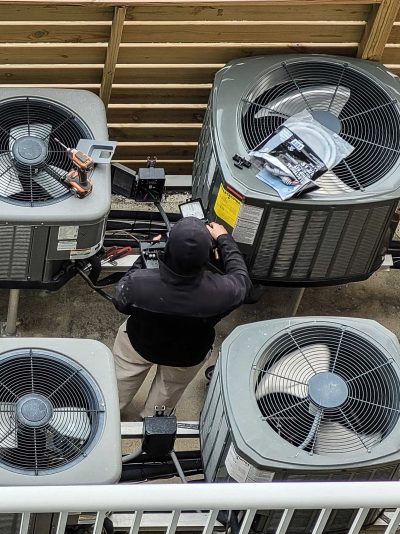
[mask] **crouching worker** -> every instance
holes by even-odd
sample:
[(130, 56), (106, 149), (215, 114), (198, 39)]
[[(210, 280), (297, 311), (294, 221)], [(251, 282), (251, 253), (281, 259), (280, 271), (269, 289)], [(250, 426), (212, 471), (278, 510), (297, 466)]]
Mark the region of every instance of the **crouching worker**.
[[(211, 349), (215, 338), (214, 327), (221, 319), (242, 303), (251, 287), (248, 271), (243, 258), (235, 242), (222, 225), (213, 223), (208, 226), (198, 219), (188, 216), (176, 223), (172, 229), (163, 254), (159, 255), (159, 269), (129, 271), (117, 285), (114, 303), (119, 311), (130, 316), (119, 329), (113, 349), (118, 383), (120, 409), (124, 410), (135, 396), (152, 366), (157, 365), (155, 377), (151, 385), (148, 397), (141, 413), (142, 417), (154, 415), (155, 406), (166, 406), (166, 414), (171, 414), (185, 389), (198, 372)], [(217, 244), (226, 274), (218, 274), (205, 270), (213, 245), (213, 239)]]

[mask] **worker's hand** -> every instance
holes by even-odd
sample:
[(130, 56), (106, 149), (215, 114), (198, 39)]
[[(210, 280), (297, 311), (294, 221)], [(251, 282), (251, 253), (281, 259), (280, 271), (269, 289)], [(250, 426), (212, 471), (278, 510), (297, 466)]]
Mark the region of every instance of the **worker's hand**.
[(213, 222), (211, 222), (207, 227), (213, 239), (216, 241), (220, 236), (228, 233), (224, 226), (220, 224)]
[(153, 241), (160, 241), (162, 237), (161, 233), (160, 235), (159, 233), (158, 235), (154, 236), (152, 240)]

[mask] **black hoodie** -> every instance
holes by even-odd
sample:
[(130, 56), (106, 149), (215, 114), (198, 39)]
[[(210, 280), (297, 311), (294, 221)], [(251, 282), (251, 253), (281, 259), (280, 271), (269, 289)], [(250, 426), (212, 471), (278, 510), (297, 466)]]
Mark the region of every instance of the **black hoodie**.
[(210, 254), (212, 243), (211, 237), (203, 222), (192, 217), (183, 219), (174, 225), (167, 243), (164, 256), (159, 258), (159, 269), (129, 271), (117, 285), (114, 303), (119, 312), (131, 315), (127, 323), (127, 332), (133, 348), (146, 360), (163, 365), (181, 367), (187, 367), (199, 364), (205, 357), (212, 346), (215, 336), (214, 326), (221, 319), (242, 303), (250, 289), (251, 284), (245, 262), (232, 237), (228, 233), (219, 237), (217, 243), (226, 274), (222, 275), (203, 270)]

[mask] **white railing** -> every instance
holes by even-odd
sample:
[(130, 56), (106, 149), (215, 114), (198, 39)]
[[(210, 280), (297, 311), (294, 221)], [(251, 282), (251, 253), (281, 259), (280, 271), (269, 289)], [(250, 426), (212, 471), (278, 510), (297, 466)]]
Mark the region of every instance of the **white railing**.
[(121, 512), (126, 530), (131, 534), (135, 534), (146, 527), (146, 514), (157, 511), (164, 519), (167, 511), (167, 534), (173, 534), (176, 530), (185, 528), (184, 516), (188, 513), (198, 519), (189, 530), (195, 529), (210, 534), (218, 527), (217, 516), (219, 510), (243, 510), (239, 534), (247, 534), (257, 511), (264, 510), (284, 510), (275, 534), (285, 534), (295, 510), (306, 509), (321, 510), (312, 534), (321, 534), (333, 509), (359, 509), (348, 534), (357, 534), (361, 528), (370, 508), (394, 509), (384, 534), (394, 534), (400, 522), (400, 482), (336, 482), (331, 483), (277, 483), (243, 484), (143, 484), (106, 486), (16, 487), (0, 488), (0, 513), (15, 513), (22, 514), (19, 533), (27, 534), (31, 514), (59, 512), (57, 534), (64, 534), (68, 513), (93, 512), (94, 534), (101, 534), (104, 519), (112, 510), (116, 519)]

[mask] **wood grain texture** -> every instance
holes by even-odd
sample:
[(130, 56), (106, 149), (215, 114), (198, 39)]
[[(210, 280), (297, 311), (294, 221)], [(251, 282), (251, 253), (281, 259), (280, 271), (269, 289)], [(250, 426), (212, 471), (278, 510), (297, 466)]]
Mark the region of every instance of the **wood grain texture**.
[(136, 169), (149, 155), (156, 154), (168, 173), (190, 174), (199, 135), (215, 73), (231, 59), (269, 54), (317, 53), (354, 56), (361, 50), (375, 57), (381, 52), (383, 60), (396, 72), (400, 72), (400, 17), (395, 10), (400, 0), (164, 0), (46, 0), (0, 0), (0, 86), (83, 88), (100, 94), (107, 107), (110, 137), (119, 141), (115, 159)]
[[(205, 21), (210, 20), (220, 21), (227, 20), (272, 20), (281, 21), (299, 20), (299, 11), (297, 6), (284, 4), (278, 5), (270, 3), (258, 4), (252, 2), (236, 5), (224, 5), (208, 3), (200, 6), (189, 1), (184, 5), (160, 5), (155, 10), (152, 4), (144, 5), (139, 4), (127, 8), (126, 20), (138, 21), (175, 20)], [(308, 21), (331, 20), (335, 21), (358, 20), (365, 21), (369, 18), (370, 6), (366, 4), (333, 3), (329, 5), (309, 2), (301, 8), (301, 20)]]
[(195, 83), (199, 84), (212, 83), (216, 72), (224, 66), (224, 63), (212, 65), (204, 64), (196, 65), (190, 65), (182, 64), (178, 65), (172, 64), (151, 64), (142, 65), (138, 64), (132, 65), (118, 66), (115, 73), (115, 83), (118, 84), (176, 84), (180, 83), (187, 84), (191, 84)]
[(202, 123), (206, 108), (206, 104), (139, 104), (109, 104), (107, 114), (109, 123), (172, 123), (178, 121), (181, 123)]
[(207, 103), (212, 84), (134, 84), (130, 85), (118, 84), (114, 84), (110, 102), (115, 103), (162, 103), (166, 104), (179, 103)]
[(78, 64), (83, 58), (86, 64), (104, 64), (107, 46), (107, 43), (103, 43), (66, 43), (62, 44), (56, 43), (4, 43), (0, 44), (0, 64), (49, 64)]
[(378, 61), (382, 59), (386, 43), (392, 39), (393, 27), (400, 5), (400, 0), (383, 0), (379, 7), (373, 10), (371, 15), (371, 19), (367, 25), (365, 33), (360, 43), (358, 53), (358, 57), (365, 59), (377, 60)]
[(121, 124), (109, 123), (109, 134), (112, 139), (118, 141), (181, 141), (197, 142), (200, 134), (201, 127), (201, 123), (146, 123), (144, 124), (130, 123)]
[(113, 6), (103, 7), (95, 3), (83, 5), (74, 5), (72, 12), (71, 5), (65, 4), (60, 6), (57, 0), (53, 1), (49, 0), (45, 5), (40, 5), (30, 2), (15, 2), (4, 5), (1, 1), (1, 20), (8, 21), (22, 21), (26, 20), (51, 21), (64, 21), (68, 20), (87, 21), (99, 20), (106, 21), (111, 21), (113, 17)]
[[(188, 0), (158, 0), (154, 1), (144, 0), (57, 0), (57, 5), (68, 6), (73, 6), (78, 5), (82, 6), (99, 7), (131, 6), (144, 5), (158, 6), (173, 5), (186, 5)], [(269, 5), (283, 6), (286, 5), (333, 5), (337, 3), (337, 0), (252, 0), (252, 4), (264, 6)], [(194, 5), (201, 6), (205, 4), (210, 5), (215, 5), (232, 6), (245, 5), (247, 2), (243, 0), (209, 0), (205, 3), (204, 0), (191, 0), (190, 3)], [(25, 4), (31, 6), (41, 6), (49, 4), (49, 0), (15, 0), (11, 3), (15, 5)], [(346, 3), (350, 5), (355, 4), (379, 4), (382, 0), (348, 0)], [(6, 4), (10, 4), (10, 0), (0, 0), (0, 5)]]
[(102, 77), (100, 92), (100, 97), (107, 108), (107, 106), (110, 100), (113, 82), (115, 74), (116, 64), (119, 52), (119, 48), (122, 36), (126, 12), (126, 7), (115, 7), (111, 30)]
[(43, 21), (35, 21), (5, 22), (0, 20), (0, 43), (21, 42), (80, 42), (85, 43), (94, 42), (105, 42), (109, 39), (111, 23), (106, 21), (92, 21), (89, 23), (86, 21), (61, 21), (48, 23)]
[(120, 142), (117, 147), (115, 154), (115, 159), (146, 159), (148, 155), (156, 154), (161, 159), (169, 160), (184, 159), (193, 159), (197, 144), (196, 142), (189, 142), (183, 141), (181, 142)]
[(239, 42), (258, 42), (266, 40), (279, 43), (297, 42), (359, 42), (364, 31), (365, 23), (361, 21), (341, 22), (336, 23), (321, 21), (315, 23), (292, 21), (283, 23), (276, 21), (263, 22), (255, 21), (231, 21), (227, 22), (209, 21), (205, 24), (201, 22), (185, 21), (165, 21), (145, 22), (141, 21), (133, 22), (128, 21), (125, 25), (122, 40), (124, 42), (140, 43), (171, 42), (187, 43), (194, 42), (228, 42), (232, 43)]
[(211, 63), (225, 64), (234, 58), (249, 57), (267, 54), (302, 53), (312, 53), (335, 54), (353, 56), (357, 53), (358, 42), (330, 43), (311, 43), (303, 42), (273, 43), (269, 42), (259, 43), (224, 43), (122, 43), (120, 47), (118, 61), (119, 65), (135, 63), (139, 61), (143, 64), (182, 63), (198, 64)]
[(391, 30), (388, 40), (388, 44), (400, 44), (400, 24), (399, 22), (395, 22)]
[(391, 43), (386, 46), (383, 53), (382, 62), (385, 64), (400, 64), (400, 43), (398, 44)]
[(0, 83), (17, 84), (22, 84), (28, 82), (31, 84), (47, 84), (49, 85), (73, 82), (76, 87), (82, 84), (100, 83), (102, 72), (102, 65), (83, 64), (75, 65), (69, 65), (57, 64), (51, 65), (47, 64), (41, 65), (8, 65), (4, 66), (0, 65)]

